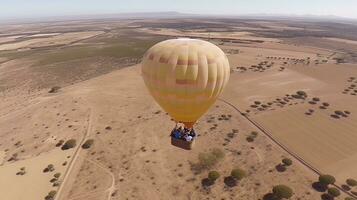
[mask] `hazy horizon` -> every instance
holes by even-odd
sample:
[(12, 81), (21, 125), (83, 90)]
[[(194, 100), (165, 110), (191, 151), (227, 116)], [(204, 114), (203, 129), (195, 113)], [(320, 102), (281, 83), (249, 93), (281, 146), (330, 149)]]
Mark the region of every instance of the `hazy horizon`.
[(148, 2), (143, 0), (134, 0), (123, 3), (122, 1), (106, 0), (99, 2), (91, 0), (79, 0), (74, 2), (69, 0), (57, 1), (53, 1), (35, 0), (30, 2), (19, 0), (5, 0), (1, 3), (2, 9), (0, 16), (0, 20), (23, 19), (29, 18), (31, 19), (51, 17), (81, 16), (86, 15), (104, 15), (117, 14), (140, 13), (175, 12), (188, 14), (211, 15), (230, 15), (234, 16), (251, 15), (303, 16), (333, 16), (346, 18), (357, 19), (357, 14), (354, 10), (357, 6), (357, 1), (349, 0), (345, 0), (341, 1), (335, 0), (326, 1), (322, 0), (312, 0), (314, 1), (303, 0), (296, 2), (284, 0), (272, 0), (268, 1), (260, 0), (252, 0), (248, 1), (240, 0), (222, 0), (218, 2), (212, 0), (200, 1), (191, 1), (185, 0), (174, 2), (158, 0)]

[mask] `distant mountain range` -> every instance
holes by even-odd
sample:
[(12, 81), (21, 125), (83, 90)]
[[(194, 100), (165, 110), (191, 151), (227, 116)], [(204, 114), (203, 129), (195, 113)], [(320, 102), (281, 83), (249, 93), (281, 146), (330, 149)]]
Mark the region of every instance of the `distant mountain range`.
[(0, 19), (0, 23), (30, 22), (60, 21), (65, 20), (83, 20), (106, 19), (157, 19), (162, 18), (169, 19), (192, 18), (235, 18), (244, 19), (279, 20), (301, 20), (324, 21), (349, 22), (356, 22), (357, 24), (357, 19), (341, 17), (332, 15), (287, 15), (265, 14), (253, 14), (235, 15), (199, 14), (195, 14), (175, 12), (140, 12), (136, 13), (127, 13), (107, 14), (85, 15), (79, 15), (57, 16), (46, 17), (30, 18), (7, 18)]

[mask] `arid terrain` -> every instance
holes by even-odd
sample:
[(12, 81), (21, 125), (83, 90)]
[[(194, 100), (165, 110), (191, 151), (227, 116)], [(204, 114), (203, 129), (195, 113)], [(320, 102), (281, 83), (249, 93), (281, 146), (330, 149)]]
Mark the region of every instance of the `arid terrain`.
[[(10, 23), (0, 25), (0, 200), (88, 200), (166, 199), (270, 200), (273, 186), (284, 184), (294, 190), (291, 199), (299, 200), (335, 199), (340, 200), (357, 199), (357, 187), (346, 183), (347, 179), (357, 179), (357, 23), (305, 20), (220, 19), (216, 18), (144, 19), (67, 20), (48, 22)], [(196, 124), (197, 139), (193, 150), (189, 151), (172, 146), (169, 135), (175, 123), (155, 102), (148, 92), (141, 77), (140, 62), (146, 50), (159, 41), (178, 37), (200, 38), (216, 44), (227, 54), (231, 68), (231, 76), (227, 87), (218, 101)], [(341, 194), (334, 198), (319, 183), (319, 176), (325, 174), (333, 175), (337, 181), (328, 188), (337, 188)], [(245, 171), (245, 177), (238, 181), (232, 180), (231, 169), (239, 168)], [(207, 183), (208, 173), (213, 170), (220, 172), (220, 177), (213, 183)], [(281, 164), (283, 158), (292, 160), (292, 165)]]

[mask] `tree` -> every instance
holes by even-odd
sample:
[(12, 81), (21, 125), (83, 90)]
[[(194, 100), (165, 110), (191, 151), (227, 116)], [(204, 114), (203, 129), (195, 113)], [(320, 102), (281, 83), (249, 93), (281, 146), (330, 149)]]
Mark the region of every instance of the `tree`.
[(273, 187), (272, 191), (274, 196), (279, 199), (285, 198), (287, 199), (291, 197), (292, 197), (293, 193), (293, 190), (289, 187), (285, 185), (277, 185)]
[(357, 186), (357, 181), (354, 179), (350, 179), (352, 178), (346, 180), (347, 185), (351, 186), (352, 187)]
[(69, 139), (71, 140), (67, 140), (64, 145), (63, 145), (61, 149), (64, 150), (71, 149), (69, 148), (74, 148), (76, 145), (76, 140), (74, 139)]
[(231, 176), (237, 180), (240, 180), (244, 178), (245, 176), (246, 178), (246, 172), (243, 170), (239, 168), (236, 168), (231, 171)]
[(84, 144), (82, 146), (83, 149), (87, 149), (91, 147), (93, 145), (94, 141), (93, 139), (90, 139), (86, 140)]
[(213, 182), (219, 178), (220, 176), (219, 172), (215, 171), (210, 171), (208, 175), (208, 179)]
[(292, 160), (288, 158), (284, 158), (283, 160), (282, 158), (282, 162), (285, 166), (289, 166), (292, 165)]
[(334, 197), (338, 197), (340, 195), (340, 191), (336, 188), (335, 187), (331, 188), (328, 188), (328, 194)]
[(324, 175), (320, 175), (319, 178), (319, 182), (324, 185), (327, 185), (335, 183), (336, 179), (331, 175), (326, 174)]

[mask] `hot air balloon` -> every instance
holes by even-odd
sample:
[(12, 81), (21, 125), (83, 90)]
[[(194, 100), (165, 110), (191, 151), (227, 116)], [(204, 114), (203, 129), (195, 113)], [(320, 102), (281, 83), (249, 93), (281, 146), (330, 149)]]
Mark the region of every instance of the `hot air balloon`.
[(185, 128), (192, 129), (195, 123), (210, 107), (216, 100), (223, 90), (229, 79), (230, 73), (229, 61), (223, 51), (215, 45), (206, 41), (196, 39), (182, 38), (177, 39), (172, 39), (160, 42), (149, 49), (145, 54), (142, 61), (142, 76), (147, 87), (150, 93), (159, 105), (178, 123), (183, 123)]

